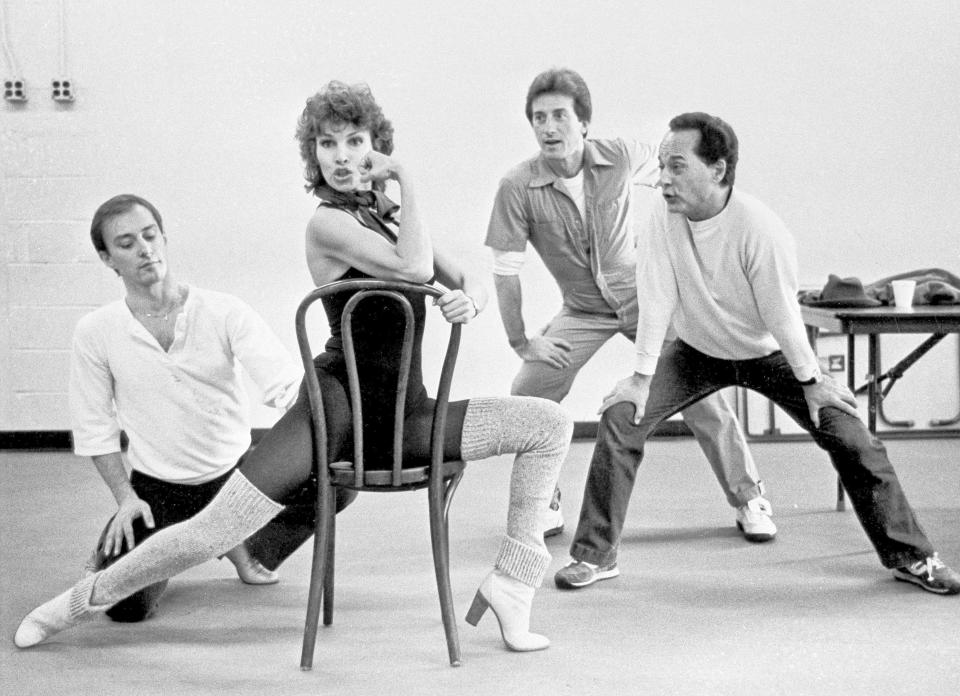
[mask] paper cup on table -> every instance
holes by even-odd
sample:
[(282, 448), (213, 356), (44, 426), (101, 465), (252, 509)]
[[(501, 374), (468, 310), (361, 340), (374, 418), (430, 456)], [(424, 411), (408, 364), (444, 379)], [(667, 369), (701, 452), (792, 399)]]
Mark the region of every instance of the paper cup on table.
[(894, 302), (896, 307), (907, 308), (912, 306), (916, 285), (916, 281), (912, 280), (896, 280), (891, 282), (892, 292), (893, 290)]

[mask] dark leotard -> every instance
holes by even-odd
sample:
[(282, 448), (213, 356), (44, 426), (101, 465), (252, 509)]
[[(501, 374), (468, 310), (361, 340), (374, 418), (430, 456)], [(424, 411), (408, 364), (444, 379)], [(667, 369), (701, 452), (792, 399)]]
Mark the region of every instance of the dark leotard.
[[(361, 403), (364, 420), (364, 456), (368, 468), (389, 468), (391, 464), (394, 409), (396, 397), (398, 347), (403, 340), (403, 313), (396, 303), (385, 298), (373, 297), (363, 301), (355, 308), (353, 316), (353, 338), (362, 393)], [(405, 405), (404, 466), (416, 466), (428, 457), (434, 402), (423, 385), (421, 351), (426, 314), (426, 304), (423, 296), (405, 294), (413, 307), (415, 321), (413, 350)], [(341, 319), (344, 307), (352, 294), (342, 293), (322, 299), (332, 335), (325, 345), (325, 352), (315, 358), (314, 363), (322, 383), (324, 374), (335, 379), (342, 386), (344, 399), (336, 399), (336, 407), (350, 409), (341, 330)], [(449, 403), (445, 443), (445, 457), (460, 458), (460, 436), (467, 400)], [(350, 267), (339, 280), (372, 277)], [(389, 228), (377, 231), (395, 244), (396, 237)], [(328, 429), (331, 422), (344, 419), (327, 417)], [(349, 438), (345, 438), (344, 446), (353, 446)], [(341, 458), (348, 458), (350, 454), (343, 452)]]

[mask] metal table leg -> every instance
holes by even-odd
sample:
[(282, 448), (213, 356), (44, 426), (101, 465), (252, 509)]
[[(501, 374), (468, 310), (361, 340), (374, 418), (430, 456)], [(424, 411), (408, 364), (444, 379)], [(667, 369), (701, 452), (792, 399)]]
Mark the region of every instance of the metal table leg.
[[(848, 333), (847, 340), (847, 385), (851, 392), (855, 393), (856, 370), (855, 335)], [(845, 502), (845, 493), (841, 479), (838, 474), (836, 487), (837, 493), (836, 511), (844, 511), (846, 507)]]
[[(960, 422), (960, 411), (953, 417), (946, 419), (932, 419), (929, 424), (932, 427), (941, 427), (953, 425)], [(960, 377), (960, 338), (959, 336), (957, 341), (958, 355), (958, 377)]]

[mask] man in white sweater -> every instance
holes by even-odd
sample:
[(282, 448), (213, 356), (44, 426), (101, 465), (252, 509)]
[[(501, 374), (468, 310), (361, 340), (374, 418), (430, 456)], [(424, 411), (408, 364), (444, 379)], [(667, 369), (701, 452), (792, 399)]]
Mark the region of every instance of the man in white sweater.
[[(616, 552), (646, 438), (659, 422), (719, 389), (737, 385), (758, 391), (789, 413), (829, 453), (863, 527), (885, 567), (892, 568), (894, 577), (938, 594), (960, 594), (960, 576), (941, 562), (913, 514), (884, 448), (857, 416), (855, 399), (847, 389), (822, 374), (806, 336), (797, 298), (797, 265), (793, 239), (781, 220), (761, 202), (733, 188), (738, 157), (738, 141), (731, 127), (720, 119), (700, 112), (674, 117), (659, 152), (661, 195), (643, 236), (637, 271), (637, 291), (642, 298), (637, 332), (635, 373), (619, 382), (603, 402), (600, 429), (588, 476), (579, 523), (571, 549), (572, 562), (557, 572), (554, 582), (562, 589), (577, 589), (619, 575)], [(661, 345), (672, 320), (680, 339), (661, 352)]]

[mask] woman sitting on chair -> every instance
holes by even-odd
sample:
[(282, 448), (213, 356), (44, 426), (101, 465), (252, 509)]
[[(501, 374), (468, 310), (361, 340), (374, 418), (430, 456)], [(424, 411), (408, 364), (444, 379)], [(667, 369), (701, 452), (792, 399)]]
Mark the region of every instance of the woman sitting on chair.
[[(423, 283), (435, 277), (448, 291), (435, 301), (447, 322), (469, 322), (483, 309), (487, 293), (473, 277), (434, 250), (430, 237), (421, 225), (411, 178), (401, 163), (391, 157), (393, 129), (365, 85), (349, 86), (334, 80), (308, 100), (296, 130), (310, 190), (322, 200), (307, 226), (306, 258), (314, 282), (319, 285), (346, 278), (372, 278)], [(303, 486), (312, 472), (312, 433), (309, 401), (303, 388), (297, 403), (252, 450), (212, 502), (192, 519), (159, 531), (107, 569), (83, 578), (72, 588), (29, 613), (14, 636), (18, 647), (30, 647), (127, 597), (138, 590), (229, 551), (278, 514), (285, 499)], [(481, 582), (467, 619), (474, 625), (488, 606), (495, 611), (506, 647), (520, 652), (547, 648), (549, 640), (528, 630), (534, 591), (541, 583), (550, 559), (537, 518), (548, 506), (572, 433), (571, 420), (554, 402), (528, 397), (474, 398), (449, 404), (446, 426), (445, 458), (472, 461), (510, 452), (516, 453), (510, 486), (507, 530), (493, 568)], [(349, 407), (341, 350), (333, 339), (315, 362), (323, 393), (331, 461), (351, 458)], [(406, 456), (426, 456), (433, 408), (421, 383), (410, 383), (405, 413), (407, 448)], [(387, 179), (398, 181), (404, 213), (396, 224), (395, 207), (380, 193)], [(324, 302), (331, 325), (338, 325), (342, 302)], [(410, 375), (420, 375), (420, 347), (417, 343)], [(415, 312), (420, 338), (425, 311), (421, 299)], [(393, 403), (391, 394), (366, 394), (378, 403)], [(377, 321), (375, 312), (355, 316), (354, 322)], [(369, 334), (382, 340), (385, 332), (373, 325)], [(362, 340), (357, 343), (358, 354), (365, 350)]]

